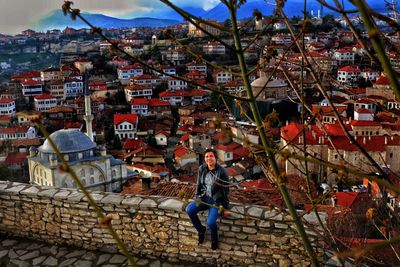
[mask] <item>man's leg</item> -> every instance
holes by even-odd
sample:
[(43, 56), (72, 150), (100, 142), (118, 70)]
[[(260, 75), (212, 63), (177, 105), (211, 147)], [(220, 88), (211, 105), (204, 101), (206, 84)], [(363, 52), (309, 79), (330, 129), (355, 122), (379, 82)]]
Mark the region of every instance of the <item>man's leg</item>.
[(195, 227), (199, 234), (198, 243), (201, 244), (204, 242), (206, 229), (201, 223), (199, 218), (197, 214), (198, 212), (203, 211), (209, 208), (209, 206), (202, 204), (197, 205), (196, 201), (193, 201), (187, 206), (186, 211), (194, 227)]
[(215, 207), (210, 207), (208, 216), (207, 220), (207, 224), (211, 232), (211, 246), (213, 250), (217, 249), (218, 245), (218, 233), (217, 220), (219, 217), (219, 209)]

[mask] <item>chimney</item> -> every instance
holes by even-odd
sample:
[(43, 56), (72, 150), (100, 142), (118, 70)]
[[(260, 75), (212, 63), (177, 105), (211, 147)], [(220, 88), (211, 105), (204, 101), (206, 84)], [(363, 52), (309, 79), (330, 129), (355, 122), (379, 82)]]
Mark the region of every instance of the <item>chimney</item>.
[(298, 139), (300, 145), (301, 144), (302, 144), (304, 140), (303, 139), (303, 135), (300, 135)]
[(366, 139), (364, 135), (363, 140), (363, 144), (366, 144)]
[(387, 137), (386, 135), (384, 141), (385, 139), (385, 145), (387, 145)]
[(393, 141), (393, 137), (394, 139), (393, 134), (391, 137), (391, 141)]

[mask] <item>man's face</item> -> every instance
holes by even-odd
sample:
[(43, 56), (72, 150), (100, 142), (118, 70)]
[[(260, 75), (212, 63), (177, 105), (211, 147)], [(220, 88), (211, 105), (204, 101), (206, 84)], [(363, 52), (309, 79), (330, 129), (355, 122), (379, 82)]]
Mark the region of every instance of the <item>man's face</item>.
[(215, 156), (213, 152), (207, 152), (205, 155), (205, 161), (209, 168), (210, 169), (214, 169), (216, 164), (216, 160)]

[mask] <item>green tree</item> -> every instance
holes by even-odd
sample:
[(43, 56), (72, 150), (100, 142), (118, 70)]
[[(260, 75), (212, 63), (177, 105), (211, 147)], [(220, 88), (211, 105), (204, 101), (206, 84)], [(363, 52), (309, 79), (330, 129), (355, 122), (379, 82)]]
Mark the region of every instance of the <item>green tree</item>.
[(10, 170), (5, 164), (1, 163), (0, 164), (0, 180), (7, 181), (5, 180), (10, 180), (12, 174)]
[(121, 140), (118, 135), (115, 135), (114, 138), (113, 144), (113, 148), (117, 150), (121, 150), (122, 148), (122, 144)]

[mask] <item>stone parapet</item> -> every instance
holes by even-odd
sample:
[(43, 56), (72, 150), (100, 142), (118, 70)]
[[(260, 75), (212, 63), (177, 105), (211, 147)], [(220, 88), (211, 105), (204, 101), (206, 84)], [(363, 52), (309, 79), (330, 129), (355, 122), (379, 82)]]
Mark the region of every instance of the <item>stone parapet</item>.
[[(197, 234), (185, 212), (187, 203), (178, 199), (153, 196), (123, 195), (106, 192), (92, 192), (93, 199), (107, 215), (112, 216), (111, 224), (131, 252), (140, 255), (149, 255), (175, 261), (180, 260), (211, 264), (223, 264), (253, 266), (269, 266), (273, 264), (280, 266), (306, 266), (310, 264), (301, 240), (293, 226), (289, 215), (260, 206), (245, 206), (236, 204), (232, 205), (231, 216), (219, 220), (220, 247), (215, 251), (210, 249), (210, 238), (208, 233), (204, 245), (197, 245)], [(101, 226), (94, 210), (88, 203), (82, 193), (75, 189), (59, 189), (0, 181), (0, 231), (19, 236), (41, 240), (50, 243), (68, 244), (94, 250), (117, 251), (115, 241), (104, 226)], [(306, 229), (319, 256), (323, 256), (323, 239), (314, 232), (320, 232), (316, 216), (310, 214), (302, 217), (307, 220)], [(199, 217), (204, 223), (205, 215)], [(325, 214), (319, 215), (324, 220)]]

